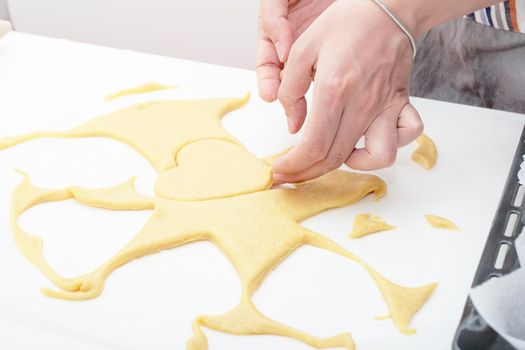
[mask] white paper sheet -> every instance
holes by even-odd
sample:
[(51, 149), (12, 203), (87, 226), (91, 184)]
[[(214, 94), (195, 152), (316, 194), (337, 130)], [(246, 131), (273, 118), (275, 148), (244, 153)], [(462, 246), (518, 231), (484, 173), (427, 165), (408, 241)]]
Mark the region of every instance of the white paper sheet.
[[(390, 320), (378, 321), (373, 318), (388, 311), (371, 279), (355, 264), (315, 248), (304, 247), (295, 252), (272, 272), (253, 299), (261, 310), (276, 320), (321, 337), (351, 331), (359, 350), (438, 350), (449, 349), (506, 180), (523, 125), (524, 117), (511, 113), (414, 98), (413, 102), (425, 121), (425, 130), (438, 146), (439, 158), (435, 168), (426, 172), (409, 159), (414, 145), (401, 149), (395, 167), (375, 172), (388, 183), (389, 193), (377, 203), (369, 198), (349, 207), (332, 210), (302, 223), (308, 228), (318, 231), (357, 254), (397, 283), (413, 286), (435, 281), (440, 285), (411, 323), (418, 333), (409, 337), (399, 333)], [(52, 286), (21, 254), (10, 234), (9, 215), (11, 193), (20, 180), (13, 167), (28, 172), (37, 186), (59, 188), (72, 184), (89, 187), (111, 186), (135, 175), (140, 192), (150, 194), (157, 176), (148, 163), (128, 146), (108, 139), (43, 139), (0, 152), (0, 349), (27, 349), (52, 350), (89, 349), (163, 350), (180, 349), (191, 334), (191, 322), (197, 315), (225, 313), (238, 302), (240, 290), (237, 274), (226, 258), (211, 243), (193, 244), (140, 259), (121, 267), (110, 276), (103, 294), (97, 299), (76, 303), (43, 297), (38, 289)], [(288, 134), (282, 107), (258, 99), (254, 72), (52, 39), (12, 32), (0, 40), (0, 136), (8, 136), (40, 130), (63, 130), (105, 113), (134, 103), (162, 98), (182, 98), (242, 96), (249, 89), (253, 99), (243, 108), (224, 117), (224, 126), (258, 157), (275, 153), (299, 141)], [(91, 210), (70, 201), (53, 203), (30, 209), (20, 221), (24, 230), (44, 238), (46, 257), (57, 270), (67, 276), (81, 275), (104, 262), (140, 229), (149, 216), (147, 212), (111, 212)], [(288, 338), (265, 336), (242, 337), (205, 330), (211, 349), (290, 350), (312, 350), (308, 345)], [(356, 213), (375, 213), (399, 229), (351, 241), (347, 236)], [(102, 98), (113, 91), (151, 81), (176, 85), (182, 88), (128, 97), (105, 103)], [(428, 225), (422, 215), (430, 213), (445, 216), (461, 226), (463, 232), (436, 230)]]

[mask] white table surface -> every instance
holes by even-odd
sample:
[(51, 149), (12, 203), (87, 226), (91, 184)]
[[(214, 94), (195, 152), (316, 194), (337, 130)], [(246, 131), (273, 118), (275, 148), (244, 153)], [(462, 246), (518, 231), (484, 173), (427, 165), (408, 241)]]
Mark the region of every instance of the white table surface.
[[(413, 98), (429, 133), (439, 148), (439, 160), (433, 171), (424, 171), (409, 159), (414, 144), (401, 150), (395, 167), (377, 172), (389, 185), (389, 194), (377, 203), (368, 198), (353, 206), (329, 211), (303, 223), (361, 256), (389, 278), (404, 285), (417, 285), (434, 281), (440, 282), (433, 296), (412, 321), (418, 333), (412, 337), (399, 334), (390, 320), (376, 321), (373, 317), (388, 312), (370, 278), (356, 265), (340, 257), (312, 247), (304, 247), (293, 253), (268, 278), (254, 297), (257, 306), (272, 318), (321, 337), (351, 330), (359, 349), (448, 349), (450, 345), (497, 206), (525, 119), (521, 115)], [(111, 140), (94, 138), (71, 140), (42, 139), (0, 152), (0, 349), (182, 349), (191, 332), (190, 323), (196, 315), (224, 313), (239, 301), (239, 280), (226, 258), (211, 243), (196, 243), (136, 260), (111, 274), (101, 297), (90, 301), (74, 302), (49, 299), (39, 293), (40, 286), (52, 286), (19, 252), (11, 236), (8, 218), (12, 190), (21, 179), (12, 168), (27, 170), (38, 187), (61, 187), (73, 184), (96, 187), (113, 185), (133, 176), (138, 176), (138, 189), (151, 194), (156, 174), (147, 162), (126, 145)], [(145, 100), (164, 98), (238, 96), (249, 90), (253, 93), (249, 105), (226, 116), (223, 124), (253, 152), (261, 156), (279, 151), (298, 140), (287, 134), (283, 112), (278, 104), (266, 104), (257, 97), (254, 72), (22, 34), (14, 32), (0, 40), (0, 137), (40, 130), (63, 130), (108, 111)], [(21, 219), (22, 228), (44, 239), (46, 258), (64, 275), (77, 275), (91, 270), (126, 243), (142, 226), (150, 212), (112, 212), (90, 208), (69, 201), (39, 206), (27, 212)], [(296, 340), (272, 336), (235, 337), (205, 329), (211, 349), (311, 349)], [(363, 212), (377, 213), (399, 229), (354, 240), (347, 238), (355, 214)], [(122, 98), (106, 103), (102, 98), (111, 92), (150, 81), (179, 85), (181, 89)], [(426, 212), (448, 217), (464, 229), (462, 233), (431, 229), (422, 217)]]

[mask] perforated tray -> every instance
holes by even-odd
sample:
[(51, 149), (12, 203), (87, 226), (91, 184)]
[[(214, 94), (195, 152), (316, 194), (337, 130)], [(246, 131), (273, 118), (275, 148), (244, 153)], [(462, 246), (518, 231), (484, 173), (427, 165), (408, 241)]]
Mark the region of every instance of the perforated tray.
[[(515, 240), (522, 231), (525, 223), (525, 205), (524, 201), (525, 187), (518, 182), (518, 175), (525, 151), (525, 129), (524, 127), (514, 158), (501, 199), (476, 273), (473, 282), (472, 286), (475, 287), (492, 278), (497, 278), (513, 271), (519, 267), (516, 249), (514, 244)], [(463, 314), (452, 345), (452, 350), (514, 350), (514, 348), (494, 331), (477, 312), (470, 299), (467, 298)]]

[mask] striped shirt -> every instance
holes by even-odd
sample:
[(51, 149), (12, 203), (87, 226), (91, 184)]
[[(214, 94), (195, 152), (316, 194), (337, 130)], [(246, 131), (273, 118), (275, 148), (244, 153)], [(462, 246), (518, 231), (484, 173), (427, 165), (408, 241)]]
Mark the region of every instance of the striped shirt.
[(525, 32), (525, 0), (506, 0), (497, 4), (475, 12), (465, 16), (467, 19), (496, 28), (516, 32)]

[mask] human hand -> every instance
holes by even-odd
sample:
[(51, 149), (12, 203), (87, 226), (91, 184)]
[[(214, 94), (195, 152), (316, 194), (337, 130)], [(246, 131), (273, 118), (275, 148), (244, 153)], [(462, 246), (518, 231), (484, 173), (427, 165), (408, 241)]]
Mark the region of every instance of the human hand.
[(280, 76), (292, 45), (295, 41), (325, 9), (329, 7), (335, 0), (261, 0), (259, 12), (259, 41), (257, 51), (257, 57), (256, 68), (258, 80), (258, 88), (261, 98), (268, 102), (276, 101), (280, 82)]
[[(412, 61), (412, 50), (408, 39), (396, 24), (371, 0), (339, 0), (331, 5), (309, 25), (293, 44), (286, 61), (279, 86), (278, 97), (286, 111), (290, 132), (297, 132), (305, 122), (307, 109), (305, 95), (311, 83), (315, 79), (312, 104), (301, 142), (287, 154), (276, 160), (273, 166), (275, 183), (299, 182), (320, 176), (346, 163), (351, 169), (370, 170), (391, 166), (396, 158), (397, 148), (408, 144), (421, 134), (423, 125), (416, 110), (408, 102), (408, 87)], [(363, 134), (365, 138), (365, 148), (354, 149)]]

